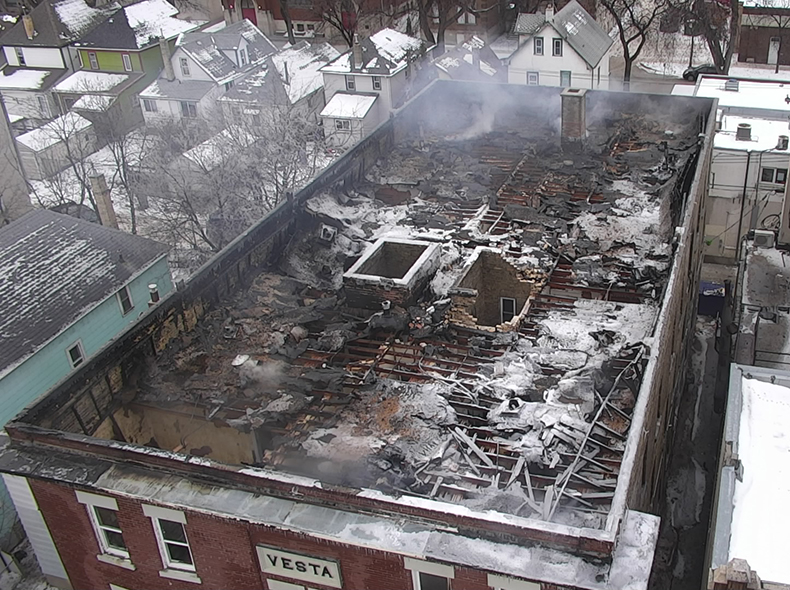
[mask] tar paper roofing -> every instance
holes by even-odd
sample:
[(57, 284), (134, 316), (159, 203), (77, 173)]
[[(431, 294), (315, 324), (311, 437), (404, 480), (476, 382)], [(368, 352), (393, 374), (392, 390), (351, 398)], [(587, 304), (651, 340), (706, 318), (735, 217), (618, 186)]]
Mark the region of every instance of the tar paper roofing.
[(74, 45), (84, 47), (96, 47), (116, 49), (142, 49), (157, 42), (160, 37), (171, 39), (198, 27), (200, 23), (177, 19), (178, 10), (166, 0), (144, 0), (125, 7), (114, 14)]
[(88, 5), (85, 0), (44, 0), (30, 12), (36, 34), (32, 40), (27, 38), (21, 18), (11, 30), (4, 34), (2, 40), (4, 45), (9, 46), (21, 45), (26, 46), (37, 46), (62, 47), (81, 38), (110, 15), (119, 10), (120, 6), (116, 1), (103, 6), (95, 8)]
[(352, 119), (363, 119), (376, 101), (377, 96), (373, 95), (365, 95), (341, 93), (336, 93), (326, 105), (320, 114), (321, 117)]
[(161, 78), (154, 81), (138, 95), (142, 98), (146, 98), (164, 100), (200, 100), (216, 86), (214, 82), (197, 80), (182, 80), (184, 81), (175, 80), (171, 81)]
[(91, 122), (78, 114), (73, 112), (69, 112), (51, 121), (45, 125), (17, 137), (16, 141), (20, 144), (36, 152), (41, 151), (58, 143), (65, 138), (73, 137), (75, 133), (85, 130), (93, 125)]
[(49, 69), (5, 68), (0, 76), (0, 89), (9, 90), (28, 90), (33, 91), (40, 90), (44, 90), (67, 72), (65, 69)]
[[(778, 145), (779, 137), (790, 135), (787, 122), (740, 116), (724, 115), (721, 120), (721, 128), (714, 137), (714, 147), (721, 149), (749, 151), (765, 151), (774, 149)], [(750, 140), (746, 141), (736, 139), (736, 132), (740, 124), (750, 125)], [(779, 154), (784, 154), (790, 161), (790, 156), (786, 150), (775, 152)]]
[(526, 35), (531, 35), (537, 32), (547, 21), (583, 60), (592, 67), (596, 67), (612, 45), (613, 41), (587, 11), (575, 0), (571, 0), (563, 9), (559, 11), (550, 19), (546, 19), (545, 14), (521, 14), (517, 19), (514, 31), (519, 34)]
[[(276, 53), (277, 49), (265, 35), (247, 20), (243, 20), (211, 33), (198, 32), (183, 34), (176, 42), (177, 47), (191, 58), (217, 83), (223, 83), (264, 60), (268, 56)], [(224, 52), (234, 52), (246, 45), (248, 64), (242, 67), (238, 67), (235, 62)]]
[(166, 246), (148, 239), (45, 210), (35, 210), (0, 230), (0, 298), (4, 302), (0, 309), (0, 368), (0, 376), (4, 375), (125, 284), (133, 277), (167, 252)]
[[(392, 75), (407, 65), (407, 59), (410, 54), (418, 53), (425, 47), (421, 40), (388, 28), (386, 28), (367, 38), (363, 38), (360, 43), (362, 55), (362, 64), (354, 64), (354, 71), (376, 75)], [(321, 69), (323, 73), (350, 73), (352, 69), (352, 51), (349, 50)]]
[(84, 70), (79, 70), (66, 78), (55, 86), (54, 90), (58, 92), (73, 93), (79, 93), (88, 92), (92, 93), (103, 92), (110, 92), (130, 78), (125, 74), (109, 73)]

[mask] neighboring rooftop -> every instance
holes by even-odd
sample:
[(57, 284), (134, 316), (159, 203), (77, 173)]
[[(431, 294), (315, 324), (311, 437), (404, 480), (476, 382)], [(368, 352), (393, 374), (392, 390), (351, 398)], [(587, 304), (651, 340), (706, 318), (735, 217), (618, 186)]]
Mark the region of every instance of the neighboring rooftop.
[(353, 52), (349, 50), (321, 69), (322, 72), (333, 73), (348, 73), (352, 71), (376, 75), (392, 75), (406, 67), (410, 57), (419, 54), (425, 47), (423, 42), (419, 39), (391, 29), (386, 28), (369, 37), (362, 38), (359, 42), (361, 49), (362, 59), (361, 64), (352, 64)]
[(54, 88), (55, 91), (68, 93), (95, 93), (110, 92), (128, 80), (130, 76), (126, 74), (99, 72), (87, 70), (79, 70), (70, 75), (60, 82)]
[(446, 73), (451, 79), (461, 80), (495, 82), (500, 81), (506, 81), (507, 72), (494, 52), (487, 46), (483, 40), (475, 36), (445, 54), (434, 62), (437, 68)]
[(0, 298), (4, 302), (0, 309), (0, 327), (3, 337), (0, 342), (0, 376), (7, 373), (74, 322), (167, 252), (166, 246), (150, 240), (46, 210), (34, 210), (6, 227), (0, 228)]
[(703, 75), (698, 79), (695, 97), (718, 98), (720, 110), (744, 114), (749, 113), (754, 114), (758, 111), (770, 112), (783, 117), (790, 113), (790, 82), (737, 78), (732, 78)]
[(111, 2), (97, 8), (91, 7), (86, 0), (42, 0), (30, 13), (36, 33), (33, 39), (28, 39), (21, 19), (8, 31), (2, 35), (2, 44), (8, 46), (31, 46), (62, 47), (78, 40), (104, 21), (108, 17), (120, 9), (120, 5), (116, 2)]
[(334, 94), (319, 115), (323, 117), (353, 119), (363, 119), (368, 113), (373, 106), (377, 98), (375, 95), (351, 94), (340, 92)]
[(73, 112), (68, 112), (40, 127), (16, 137), (16, 141), (22, 145), (36, 152), (41, 151), (65, 140), (75, 141), (76, 135), (80, 132), (92, 126), (91, 122), (78, 114)]
[[(721, 149), (748, 151), (754, 152), (771, 151), (778, 153), (785, 152), (790, 162), (790, 155), (786, 147), (782, 150), (775, 150), (780, 144), (780, 138), (790, 136), (787, 121), (781, 121), (733, 115), (722, 115), (721, 120), (721, 128), (717, 131), (714, 141), (714, 147)], [(744, 126), (749, 126), (748, 139), (738, 139), (738, 130), (741, 129), (741, 134), (743, 138), (747, 137), (743, 132)]]
[(171, 100), (189, 100), (198, 101), (216, 87), (215, 82), (200, 80), (185, 80), (181, 81), (177, 80), (170, 81), (163, 78), (159, 78), (153, 82), (147, 87), (140, 92), (139, 97), (144, 98)]
[(2, 75), (0, 75), (0, 90), (44, 91), (51, 87), (61, 79), (64, 75), (68, 73), (66, 69), (35, 69), (8, 67), (2, 68)]

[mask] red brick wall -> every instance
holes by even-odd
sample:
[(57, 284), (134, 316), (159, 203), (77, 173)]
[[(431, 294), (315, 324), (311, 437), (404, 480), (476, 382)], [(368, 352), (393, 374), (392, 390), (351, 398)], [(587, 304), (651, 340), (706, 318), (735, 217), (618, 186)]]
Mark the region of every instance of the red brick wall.
[[(30, 479), (30, 485), (54, 540), (74, 589), (107, 589), (111, 583), (130, 589), (162, 590), (231, 588), (235, 590), (266, 589), (255, 549), (260, 544), (321, 558), (340, 561), (344, 590), (410, 590), (412, 573), (405, 569), (400, 555), (332, 542), (293, 532), (186, 511), (186, 529), (198, 575), (202, 581), (201, 585), (159, 577), (159, 571), (163, 568), (150, 519), (143, 514), (141, 502), (117, 496), (118, 518), (132, 561), (137, 569), (132, 571), (98, 561), (99, 548), (84, 505), (77, 502), (74, 489), (60, 484)], [(456, 567), (452, 590), (488, 590), (486, 572)], [(278, 578), (299, 585), (297, 580)], [(313, 582), (310, 587), (320, 587)]]

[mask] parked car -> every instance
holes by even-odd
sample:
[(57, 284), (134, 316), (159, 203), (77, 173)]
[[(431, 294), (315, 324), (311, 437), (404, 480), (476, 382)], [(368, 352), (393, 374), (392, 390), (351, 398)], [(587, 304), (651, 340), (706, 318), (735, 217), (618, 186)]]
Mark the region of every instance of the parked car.
[(719, 72), (717, 67), (713, 64), (704, 64), (692, 67), (685, 70), (682, 76), (684, 80), (691, 81), (696, 81), (700, 74), (718, 74)]

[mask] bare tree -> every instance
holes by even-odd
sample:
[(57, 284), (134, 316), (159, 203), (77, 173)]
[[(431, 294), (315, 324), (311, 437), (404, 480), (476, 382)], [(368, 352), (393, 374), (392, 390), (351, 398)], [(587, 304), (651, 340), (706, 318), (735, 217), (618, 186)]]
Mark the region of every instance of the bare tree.
[(623, 81), (623, 89), (629, 91), (633, 64), (640, 54), (645, 44), (668, 5), (666, 0), (657, 0), (650, 2), (639, 0), (600, 0), (600, 2), (614, 21), (623, 51), (624, 66)]
[(317, 0), (313, 9), (316, 14), (321, 20), (335, 29), (342, 37), (348, 47), (352, 47), (360, 18), (366, 15), (364, 4), (366, 0)]
[(751, 5), (751, 8), (758, 9), (761, 13), (747, 15), (740, 17), (743, 19), (747, 17), (751, 20), (751, 27), (765, 27), (778, 30), (778, 34), (775, 36), (778, 40), (778, 45), (776, 48), (776, 54), (775, 73), (779, 73), (780, 57), (782, 49), (784, 35), (783, 31), (790, 29), (790, 0), (758, 0), (755, 4)]
[(292, 20), (290, 14), (290, 9), (289, 0), (279, 0), (280, 7), (286, 26), (286, 30), (289, 42), (291, 45), (295, 45), (296, 42), (293, 29), (293, 25)]
[(715, 65), (720, 73), (724, 74), (728, 72), (733, 54), (737, 45), (742, 13), (742, 2), (734, 2), (699, 0), (671, 0), (675, 8), (683, 12), (687, 34), (702, 36), (705, 40)]

